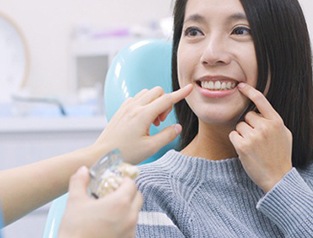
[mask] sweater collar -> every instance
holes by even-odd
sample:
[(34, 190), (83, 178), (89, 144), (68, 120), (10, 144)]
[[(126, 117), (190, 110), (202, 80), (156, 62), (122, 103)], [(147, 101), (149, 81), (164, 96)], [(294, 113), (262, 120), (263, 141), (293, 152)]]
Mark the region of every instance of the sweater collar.
[(222, 160), (214, 161), (216, 160), (209, 160), (204, 158), (187, 156), (179, 152), (174, 150), (170, 150), (158, 160), (157, 159), (156, 163), (162, 166), (166, 170), (172, 174), (179, 177), (185, 174), (197, 174), (197, 177), (204, 178), (221, 177), (221, 179), (242, 179), (247, 176), (238, 158), (230, 158)]

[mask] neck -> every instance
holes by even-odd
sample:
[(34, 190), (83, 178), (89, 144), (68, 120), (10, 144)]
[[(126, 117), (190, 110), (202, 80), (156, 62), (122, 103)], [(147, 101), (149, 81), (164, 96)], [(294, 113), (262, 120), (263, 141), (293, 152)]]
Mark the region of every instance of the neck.
[(199, 130), (197, 135), (190, 144), (181, 151), (184, 155), (206, 158), (210, 160), (221, 160), (233, 157), (237, 157), (237, 154), (232, 144), (229, 139), (229, 134), (232, 130), (232, 128), (225, 128), (225, 126), (214, 125), (214, 126), (210, 125), (206, 125), (199, 123)]

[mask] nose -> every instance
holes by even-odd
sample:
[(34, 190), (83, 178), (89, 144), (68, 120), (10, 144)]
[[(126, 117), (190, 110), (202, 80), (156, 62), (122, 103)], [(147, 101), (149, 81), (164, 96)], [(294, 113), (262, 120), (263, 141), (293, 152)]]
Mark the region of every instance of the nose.
[(201, 57), (201, 63), (204, 65), (209, 66), (226, 65), (230, 63), (231, 61), (231, 54), (229, 50), (229, 47), (226, 42), (216, 37), (215, 38), (211, 37), (205, 42), (205, 46)]

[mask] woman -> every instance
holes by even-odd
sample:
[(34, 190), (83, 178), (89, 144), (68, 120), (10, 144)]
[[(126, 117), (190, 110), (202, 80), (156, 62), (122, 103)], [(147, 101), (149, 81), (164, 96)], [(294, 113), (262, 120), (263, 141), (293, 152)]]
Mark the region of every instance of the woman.
[(138, 237), (186, 237), (311, 237), (313, 233), (313, 197), (312, 130), (313, 117), (311, 47), (304, 17), (297, 0), (177, 0), (174, 9), (174, 33), (173, 40), (172, 71), (173, 89), (175, 90), (189, 83), (194, 84), (194, 89), (186, 99), (175, 106), (178, 121), (183, 127), (180, 152), (170, 151), (153, 164), (142, 166), (140, 176), (137, 181), (144, 198), (144, 203), (137, 228)]

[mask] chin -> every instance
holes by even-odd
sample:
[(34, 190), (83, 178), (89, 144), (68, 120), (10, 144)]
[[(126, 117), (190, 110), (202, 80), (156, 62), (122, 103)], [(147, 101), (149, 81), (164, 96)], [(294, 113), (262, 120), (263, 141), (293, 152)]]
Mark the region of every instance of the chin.
[(234, 128), (240, 119), (242, 115), (243, 111), (240, 111), (240, 113), (226, 114), (227, 113), (213, 112), (206, 112), (205, 114), (201, 113), (197, 115), (199, 119), (199, 121), (204, 123), (208, 125), (212, 125), (228, 127)]

